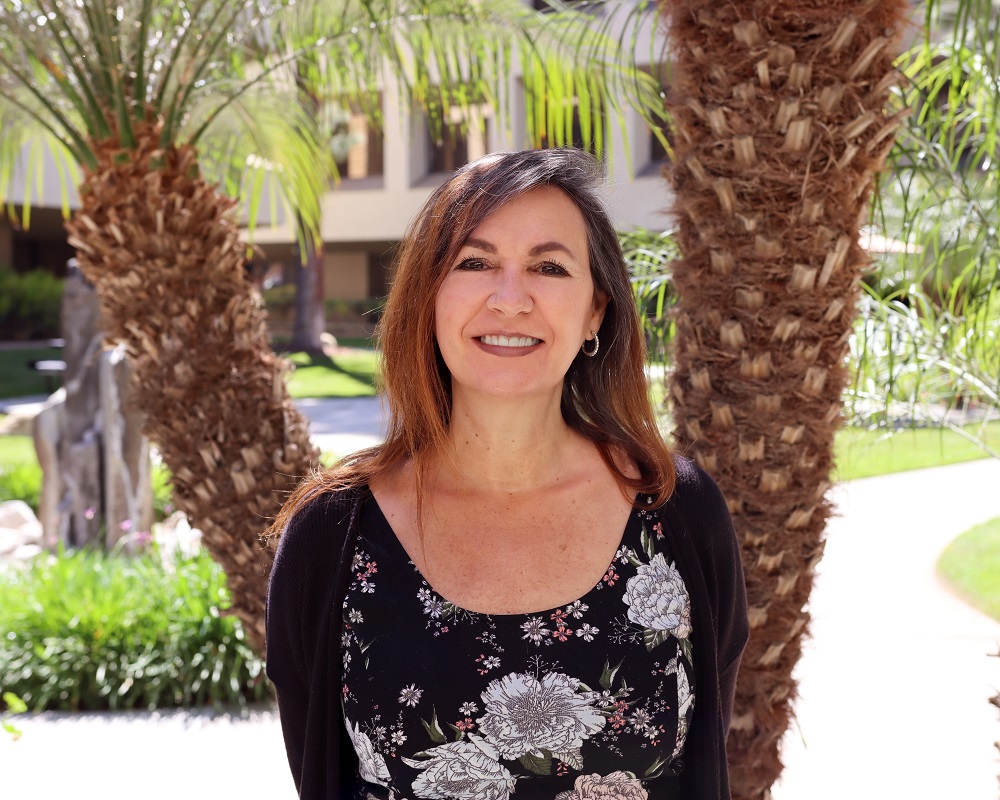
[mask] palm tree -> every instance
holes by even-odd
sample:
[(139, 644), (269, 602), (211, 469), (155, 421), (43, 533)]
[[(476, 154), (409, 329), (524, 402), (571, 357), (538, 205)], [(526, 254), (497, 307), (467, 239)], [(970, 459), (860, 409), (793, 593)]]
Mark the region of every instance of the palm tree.
[(253, 645), (263, 651), (263, 596), (271, 557), (258, 541), (289, 487), (318, 464), (305, 421), (289, 400), (284, 381), (285, 365), (270, 350), (263, 311), (245, 276), (246, 248), (240, 242), (233, 197), (246, 192), (252, 219), (264, 185), (277, 184), (308, 232), (318, 228), (318, 202), (330, 162), (310, 113), (295, 98), (296, 65), (302, 53), (314, 53), (311, 80), (331, 98), (370, 97), (388, 70), (406, 98), (445, 110), (464, 98), (502, 103), (511, 66), (517, 62), (530, 87), (528, 122), (535, 140), (546, 130), (560, 140), (575, 99), (586, 124), (625, 98), (650, 111), (662, 105), (652, 81), (616, 64), (628, 31), (566, 9), (542, 15), (514, 0), (472, 4), (442, 0), (106, 0), (9, 0), (0, 11), (0, 193), (6, 189), (13, 165), (30, 142), (44, 142), (60, 164), (79, 164), (81, 205), (67, 225), (83, 271), (98, 291), (110, 341), (125, 343), (134, 366), (134, 400), (147, 416), (146, 429), (171, 471), (176, 505), (203, 531), (206, 546), (227, 572), (234, 610)]
[(678, 242), (683, 256), (672, 272), (677, 301), (672, 397), (678, 445), (715, 477), (728, 500), (743, 547), (752, 633), (742, 664), (729, 743), (734, 798), (764, 799), (781, 771), (779, 744), (788, 726), (797, 687), (791, 676), (809, 623), (807, 604), (828, 516), (834, 433), (842, 416), (841, 397), (849, 377), (845, 362), (866, 256), (858, 241), (876, 173), (882, 168), (906, 111), (890, 108), (890, 90), (901, 80), (893, 65), (909, 8), (906, 0), (866, 0), (804, 4), (785, 0), (719, 4), (705, 0), (664, 0), (675, 61), (669, 100), (675, 126), (675, 158), (670, 176), (674, 190)]

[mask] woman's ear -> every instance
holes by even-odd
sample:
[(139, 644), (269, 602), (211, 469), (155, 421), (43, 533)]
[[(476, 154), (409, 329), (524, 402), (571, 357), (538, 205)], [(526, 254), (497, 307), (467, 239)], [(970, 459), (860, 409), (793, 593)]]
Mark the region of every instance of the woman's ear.
[(594, 309), (589, 330), (597, 332), (600, 329), (609, 300), (609, 295), (602, 289), (595, 287), (594, 294)]

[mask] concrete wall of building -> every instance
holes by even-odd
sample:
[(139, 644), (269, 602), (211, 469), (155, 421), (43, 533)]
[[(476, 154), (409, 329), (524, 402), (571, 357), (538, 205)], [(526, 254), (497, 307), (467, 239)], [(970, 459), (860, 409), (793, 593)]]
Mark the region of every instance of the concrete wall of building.
[(324, 282), (324, 292), (326, 297), (353, 300), (365, 299), (369, 297), (369, 255), (367, 250), (343, 250), (341, 251), (326, 251), (323, 258)]

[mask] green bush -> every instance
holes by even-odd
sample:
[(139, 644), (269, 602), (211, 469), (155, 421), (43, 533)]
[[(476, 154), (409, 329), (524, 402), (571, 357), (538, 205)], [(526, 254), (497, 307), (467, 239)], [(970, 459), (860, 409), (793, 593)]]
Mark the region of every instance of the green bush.
[(8, 632), (0, 642), (0, 689), (16, 694), (33, 710), (78, 710), (239, 705), (263, 699), (269, 694), (261, 660), (251, 651), (238, 620), (225, 614), (229, 601), (222, 570), (204, 553), (196, 557), (161, 560), (154, 549), (140, 556), (109, 555), (84, 550), (37, 558), (23, 569), (9, 568), (0, 575), (0, 630)]
[(38, 511), (42, 481), (42, 471), (38, 463), (32, 464), (17, 464), (9, 466), (0, 465), (0, 502), (15, 500), (21, 500), (28, 504), (37, 515)]
[[(330, 317), (338, 317), (358, 315), (364, 315), (371, 318), (373, 322), (377, 320), (385, 303), (385, 298), (346, 299), (340, 298), (326, 298), (324, 302), (325, 313)], [(265, 306), (269, 313), (290, 313), (294, 311), (296, 288), (294, 284), (289, 283), (276, 286), (263, 290), (262, 295)]]
[(18, 340), (53, 338), (60, 336), (60, 318), (63, 289), (63, 280), (44, 270), (36, 270), (20, 273), (0, 267), (0, 338)]
[(154, 464), (151, 471), (151, 477), (153, 496), (153, 509), (154, 517), (157, 521), (161, 521), (171, 514), (175, 509), (173, 502), (172, 476), (168, 468), (162, 464)]

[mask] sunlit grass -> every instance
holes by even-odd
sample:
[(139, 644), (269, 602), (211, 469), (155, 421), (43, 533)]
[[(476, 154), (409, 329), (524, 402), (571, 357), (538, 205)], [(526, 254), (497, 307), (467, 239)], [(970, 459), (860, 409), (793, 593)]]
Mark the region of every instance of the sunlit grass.
[(305, 353), (288, 354), (283, 356), (297, 365), (289, 377), (288, 384), (290, 394), (294, 398), (354, 397), (373, 396), (377, 393), (375, 384), (378, 373), (378, 353), (370, 350), (351, 350), (336, 354), (333, 358), (323, 355), (312, 355)]
[(947, 547), (938, 560), (938, 570), (952, 589), (970, 604), (1000, 622), (1000, 516), (961, 534)]
[[(845, 428), (838, 432), (835, 442), (836, 479), (849, 480), (929, 467), (942, 466), (990, 457), (987, 452), (955, 431), (936, 428), (908, 429), (889, 433), (882, 431), (871, 431), (858, 428)], [(1000, 420), (982, 425), (967, 425), (967, 431), (980, 437), (995, 451), (1000, 451)]]

